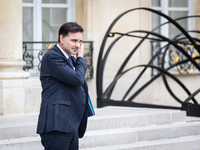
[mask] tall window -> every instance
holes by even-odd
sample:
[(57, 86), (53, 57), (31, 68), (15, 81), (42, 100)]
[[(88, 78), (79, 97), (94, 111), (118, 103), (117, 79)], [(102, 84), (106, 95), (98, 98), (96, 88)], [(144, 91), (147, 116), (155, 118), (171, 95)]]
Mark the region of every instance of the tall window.
[[(162, 12), (167, 15), (174, 19), (177, 18), (185, 16), (193, 15), (193, 10), (194, 12), (193, 5), (193, 0), (151, 0), (152, 4), (152, 8)], [(165, 36), (170, 38), (171, 39), (175, 36), (181, 32), (175, 27), (171, 24), (167, 24), (169, 25), (164, 25), (158, 32)], [(155, 14), (152, 14), (152, 29), (161, 24), (167, 21), (166, 19)], [(178, 21), (178, 22), (183, 28), (187, 30), (191, 30), (194, 28), (193, 25), (193, 19), (185, 19), (183, 20)]]
[[(24, 42), (31, 41), (29, 42), (34, 42), (36, 43), (27, 44), (24, 46), (23, 53), (23, 58), (26, 62), (28, 64), (24, 67), (28, 67), (28, 70), (31, 74), (31, 76), (37, 76), (37, 78), (39, 74), (39, 70), (41, 59), (42, 54), (43, 56), (44, 49), (46, 49), (47, 44), (37, 43), (35, 42), (42, 42), (57, 41), (58, 39), (58, 32), (59, 28), (62, 24), (66, 22), (73, 21), (74, 17), (73, 8), (73, 0), (23, 0), (22, 7), (23, 5), (23, 40)], [(23, 69), (26, 70), (26, 68)]]
[(23, 41), (57, 41), (58, 36), (57, 33), (60, 26), (64, 23), (68, 21), (73, 21), (74, 17), (73, 10), (73, 0), (23, 0), (23, 5), (22, 3), (23, 9)]
[[(194, 10), (193, 6), (194, 4), (194, 0), (151, 0), (153, 10), (154, 9), (160, 11), (174, 19), (180, 18), (186, 16), (191, 16), (194, 14)], [(164, 63), (164, 67), (166, 68), (173, 65), (174, 64), (179, 61), (182, 61), (186, 59), (185, 55), (184, 55), (178, 51), (175, 47), (171, 45), (172, 46), (166, 47), (168, 50), (166, 53)], [(163, 25), (159, 30), (155, 31), (166, 37), (172, 40), (178, 35), (180, 35), (181, 31), (176, 27), (172, 24), (171, 23)], [(197, 73), (195, 66), (191, 65), (191, 63), (190, 62), (186, 62), (170, 69), (170, 72), (174, 74), (188, 74)], [(188, 19), (177, 20), (177, 21), (186, 31), (195, 29), (194, 28), (194, 19), (192, 18), (186, 18)], [(198, 54), (194, 47), (188, 43), (182, 40), (182, 42), (183, 43), (176, 43), (180, 46), (192, 56), (196, 56)], [(152, 29), (168, 21), (164, 18), (152, 13)], [(154, 55), (158, 49), (159, 49), (169, 43), (165, 42), (154, 42), (154, 44), (152, 44), (152, 54)], [(161, 62), (162, 54), (152, 63), (155, 65), (161, 65)], [(176, 40), (181, 42), (181, 40), (177, 40), (186, 36), (182, 35), (182, 37), (178, 36)], [(188, 32), (191, 36), (192, 37), (193, 37), (193, 33), (192, 32)], [(153, 70), (153, 75), (157, 73), (157, 72)]]

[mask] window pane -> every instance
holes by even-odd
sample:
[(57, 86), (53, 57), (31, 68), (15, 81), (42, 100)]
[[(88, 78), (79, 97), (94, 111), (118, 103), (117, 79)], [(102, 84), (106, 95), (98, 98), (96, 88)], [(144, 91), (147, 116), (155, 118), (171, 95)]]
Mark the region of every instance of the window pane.
[(33, 0), (23, 0), (23, 3), (33, 3)]
[(169, 7), (188, 7), (188, 0), (169, 0), (168, 3), (169, 3)]
[(42, 3), (67, 3), (67, 0), (42, 0)]
[[(152, 30), (160, 25), (160, 16), (154, 13), (152, 13)], [(160, 28), (158, 28), (158, 29), (153, 32), (160, 33)]]
[[(188, 12), (174, 11), (170, 11), (169, 13), (170, 14), (168, 15), (174, 19), (186, 16), (188, 15)], [(181, 33), (181, 31), (177, 29), (174, 25), (170, 24), (169, 25), (169, 37), (172, 38)], [(188, 26), (187, 19), (182, 19), (184, 20), (177, 21), (187, 32)]]
[(151, 3), (152, 6), (160, 6), (158, 7), (162, 6), (160, 4), (160, 0), (152, 0)]
[(33, 8), (25, 7), (23, 7), (23, 41), (32, 41), (33, 39)]
[(58, 31), (61, 25), (67, 21), (67, 9), (65, 8), (43, 8), (42, 11), (42, 40), (45, 41), (57, 41), (58, 37)]

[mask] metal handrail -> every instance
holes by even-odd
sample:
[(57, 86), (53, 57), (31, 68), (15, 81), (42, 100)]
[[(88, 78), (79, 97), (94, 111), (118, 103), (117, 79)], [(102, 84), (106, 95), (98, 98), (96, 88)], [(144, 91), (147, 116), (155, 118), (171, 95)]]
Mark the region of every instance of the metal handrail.
[[(135, 8), (126, 11), (116, 17), (108, 28), (103, 39), (100, 49), (98, 58), (97, 67), (96, 79), (97, 99), (97, 107), (102, 107), (110, 105), (140, 107), (159, 108), (182, 109), (188, 112), (193, 109), (194, 111), (191, 113), (187, 113), (188, 115), (200, 117), (200, 113), (196, 110), (200, 108), (200, 106), (194, 96), (189, 96), (193, 94), (187, 88), (171, 71), (174, 67), (180, 67), (179, 72), (182, 72), (181, 68), (187, 73), (194, 72), (194, 67), (199, 74), (200, 70), (200, 62), (199, 64), (200, 56), (200, 39), (191, 36), (188, 32), (200, 33), (200, 31), (186, 31), (178, 22), (178, 20), (186, 19), (196, 17), (200, 17), (199, 15), (193, 16), (187, 16), (175, 19), (173, 19), (165, 14), (159, 11), (149, 8)], [(162, 24), (157, 27), (151, 31), (141, 30), (135, 30), (124, 33), (120, 32), (112, 32), (112, 28), (113, 28), (120, 18), (129, 13), (138, 10), (142, 10), (154, 13), (168, 20), (168, 22)], [(109, 54), (114, 46), (120, 39), (125, 37), (136, 38), (141, 39), (131, 51), (122, 63), (120, 67), (112, 81), (108, 84), (107, 80), (107, 87), (103, 87), (104, 74), (106, 63)], [(178, 103), (182, 104), (182, 107), (164, 106), (163, 105), (149, 104), (134, 102), (136, 96), (137, 96), (157, 78), (160, 76), (163, 78), (163, 82), (169, 93)], [(131, 67), (127, 69), (126, 66), (128, 62), (141, 45), (145, 40), (152, 40), (157, 43), (163, 42), (167, 43), (163, 47), (159, 46), (155, 52), (156, 53), (152, 53), (152, 57), (147, 64), (140, 65)], [(125, 94), (121, 100), (112, 100), (111, 96), (118, 81), (128, 72), (139, 67), (143, 68), (139, 74), (131, 85), (125, 93)], [(167, 76), (174, 80), (186, 93), (191, 99), (193, 103), (188, 104), (178, 98), (171, 89), (166, 79), (166, 75)], [(181, 33), (172, 39), (166, 37), (154, 31), (158, 29), (162, 26), (169, 23), (173, 24)], [(134, 88), (143, 75), (147, 68), (156, 69), (158, 74), (153, 75), (151, 79), (143, 85), (135, 92), (130, 95), (130, 91)], [(169, 64), (168, 66), (164, 65), (166, 64), (165, 59), (168, 53), (171, 54)], [(160, 56), (160, 63), (153, 64)], [(141, 33), (145, 36), (139, 36), (135, 34)], [(108, 39), (113, 40), (106, 45)], [(179, 38), (181, 34), (186, 38)], [(186, 49), (190, 47), (188, 51), (184, 50), (186, 45)], [(190, 71), (185, 66), (187, 63)], [(174, 51), (170, 51), (171, 47)], [(175, 50), (178, 53), (174, 53)], [(183, 55), (184, 59), (181, 58)], [(184, 66), (185, 68), (181, 67)]]
[[(26, 63), (26, 64), (23, 68), (24, 71), (30, 71), (32, 76), (33, 75), (39, 76), (40, 72), (41, 63), (43, 55), (55, 44), (58, 42), (56, 41), (24, 41), (23, 44), (23, 59)], [(85, 50), (84, 53), (84, 58), (85, 58), (88, 65), (88, 67), (86, 71), (86, 79), (92, 79), (93, 77), (93, 41), (83, 41)], [(49, 45), (44, 45), (47, 44)], [(32, 71), (33, 70), (35, 71)]]

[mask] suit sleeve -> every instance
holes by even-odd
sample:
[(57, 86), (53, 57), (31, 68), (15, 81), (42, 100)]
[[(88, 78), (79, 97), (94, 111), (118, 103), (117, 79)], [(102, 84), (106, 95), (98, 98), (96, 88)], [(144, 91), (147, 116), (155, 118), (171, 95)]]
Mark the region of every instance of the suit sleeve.
[(85, 78), (85, 73), (87, 68), (87, 64), (84, 58), (80, 57), (77, 58), (76, 63), (76, 68), (75, 70), (71, 68), (67, 62), (62, 58), (56, 55), (50, 54), (47, 57), (48, 66), (52, 77), (65, 83), (75, 86), (80, 86), (84, 84)]

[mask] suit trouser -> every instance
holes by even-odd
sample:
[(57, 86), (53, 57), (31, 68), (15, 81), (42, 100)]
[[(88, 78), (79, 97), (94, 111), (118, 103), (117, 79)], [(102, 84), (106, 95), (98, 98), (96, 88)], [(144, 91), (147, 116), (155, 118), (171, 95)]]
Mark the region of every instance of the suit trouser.
[(44, 146), (45, 150), (78, 150), (78, 132), (76, 133), (67, 133), (55, 131), (52, 131), (52, 132), (40, 134), (41, 138), (42, 145)]

